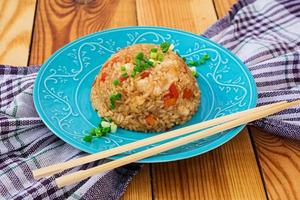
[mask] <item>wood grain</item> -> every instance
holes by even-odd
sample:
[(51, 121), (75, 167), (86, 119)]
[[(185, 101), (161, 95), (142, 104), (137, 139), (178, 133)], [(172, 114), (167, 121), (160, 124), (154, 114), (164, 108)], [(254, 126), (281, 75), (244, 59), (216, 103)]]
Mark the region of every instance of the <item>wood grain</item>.
[(0, 63), (10, 65), (21, 65), (26, 66), (28, 61), (29, 50), (31, 38), (32, 29), (34, 18), (36, 0), (0, 0)]
[(215, 22), (217, 18), (215, 13), (214, 8), (212, 1), (208, 0), (166, 0), (162, 1), (156, 0), (136, 0), (137, 8), (138, 25), (143, 25), (166, 26), (168, 27), (180, 29), (196, 33), (200, 33), (206, 29), (210, 25)]
[(144, 165), (140, 172), (135, 176), (127, 189), (124, 196), (123, 195), (122, 200), (152, 200), (152, 189), (150, 173), (150, 165), (146, 164), (147, 165)]
[(218, 18), (221, 18), (225, 16), (229, 11), (233, 4), (237, 2), (237, 0), (214, 0), (214, 3), (216, 10)]
[(268, 192), (269, 199), (274, 200), (280, 199), (284, 199), (295, 200), (300, 199), (300, 192), (299, 188), (300, 178), (300, 141), (294, 141), (274, 136), (268, 133), (266, 133), (256, 128), (251, 128), (252, 135), (255, 142), (256, 147), (264, 178), (265, 178), (267, 192)]
[(190, 159), (174, 162), (159, 164), (153, 164), (152, 166), (153, 188), (155, 199), (159, 200), (161, 199), (166, 200), (168, 199), (177, 200), (186, 199), (184, 200), (205, 199), (231, 199), (229, 200), (238, 199), (266, 199), (265, 193), (263, 188), (262, 183), (248, 134), (245, 128), (245, 130), (228, 143), (208, 153)]
[[(217, 149), (201, 156), (177, 162), (158, 164), (152, 164), (153, 190), (154, 198), (159, 200), (190, 199), (265, 199), (266, 197), (261, 178), (249, 136), (246, 129), (241, 134), (228, 143)], [(216, 14), (212, 2), (199, 0), (189, 1), (178, 0), (174, 1), (161, 1), (137, 0), (137, 16), (139, 25), (155, 25), (171, 27), (199, 33), (206, 29), (206, 27), (216, 21)]]
[[(114, 0), (110, 1), (106, 0), (94, 0), (87, 4), (79, 4), (74, 1), (48, 0), (41, 0), (38, 2), (32, 47), (30, 59), (30, 64), (40, 64), (55, 51), (67, 43), (81, 36), (94, 32), (109, 28), (123, 26), (136, 25), (135, 4), (135, 0)], [(126, 200), (143, 199), (147, 200), (152, 198), (151, 189), (149, 166), (145, 166), (139, 174), (135, 177), (128, 187), (123, 199)]]
[[(265, 185), (269, 199), (273, 200), (282, 199), (300, 199), (300, 192), (299, 188), (300, 176), (300, 142), (283, 139), (265, 132), (256, 128), (251, 128), (251, 132), (254, 143), (257, 150), (258, 157), (263, 173), (263, 177), (265, 181)], [(230, 8), (237, 0), (214, 0), (215, 6), (219, 17), (225, 16)]]
[(87, 4), (80, 4), (73, 1), (49, 0), (41, 0), (38, 2), (37, 17), (36, 15), (33, 43), (34, 44), (31, 50), (30, 63), (33, 64), (40, 64), (55, 51), (67, 43), (81, 36), (94, 32), (109, 28), (123, 26), (136, 25), (135, 4), (135, 0), (94, 0)]

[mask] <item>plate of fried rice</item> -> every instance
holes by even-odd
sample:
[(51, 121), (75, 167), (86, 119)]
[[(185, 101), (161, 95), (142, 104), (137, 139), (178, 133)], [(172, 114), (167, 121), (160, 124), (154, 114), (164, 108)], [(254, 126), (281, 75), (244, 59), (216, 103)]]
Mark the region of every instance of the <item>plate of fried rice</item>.
[[(179, 128), (240, 111), (251, 108), (256, 106), (257, 94), (255, 82), (247, 67), (232, 53), (225, 48), (204, 37), (179, 30), (160, 27), (124, 27), (97, 32), (80, 38), (68, 44), (57, 51), (42, 65), (34, 85), (34, 103), (37, 111), (43, 121), (50, 130), (60, 138), (76, 148), (89, 153), (99, 152)], [(244, 126), (240, 126), (159, 154), (139, 161), (143, 163), (172, 161), (192, 157), (214, 149), (228, 141), (240, 132)], [(116, 159), (163, 143), (168, 141), (162, 142), (126, 152), (110, 159)]]

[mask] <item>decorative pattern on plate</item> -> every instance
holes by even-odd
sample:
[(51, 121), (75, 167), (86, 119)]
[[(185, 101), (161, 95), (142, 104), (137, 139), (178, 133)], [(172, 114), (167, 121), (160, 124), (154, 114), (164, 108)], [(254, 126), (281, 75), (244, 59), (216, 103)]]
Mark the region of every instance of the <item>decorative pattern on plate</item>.
[[(202, 37), (176, 30), (153, 27), (128, 27), (130, 28), (115, 29), (97, 33), (81, 38), (64, 47), (49, 58), (40, 71), (35, 85), (34, 94), (35, 105), (39, 114), (49, 128), (62, 139), (74, 146), (90, 153), (101, 151), (151, 136), (156, 133), (139, 133), (121, 129), (116, 133), (98, 139), (91, 143), (86, 143), (81, 140), (84, 133), (99, 122), (99, 118), (91, 107), (89, 99), (91, 85), (101, 66), (113, 53), (126, 46), (138, 43), (154, 43), (159, 44), (165, 41), (173, 43), (177, 52), (189, 60), (198, 60), (205, 54), (210, 55), (210, 60), (197, 68), (199, 75), (198, 82), (202, 91), (200, 109), (186, 125), (193, 124), (205, 120), (225, 115), (255, 106), (256, 100), (256, 89), (253, 79), (244, 65), (233, 55), (227, 50)], [(203, 153), (218, 146), (232, 138), (243, 127), (239, 127), (192, 143), (146, 159), (144, 162), (155, 162), (180, 159)], [(126, 153), (131, 153), (141, 150), (137, 149)]]

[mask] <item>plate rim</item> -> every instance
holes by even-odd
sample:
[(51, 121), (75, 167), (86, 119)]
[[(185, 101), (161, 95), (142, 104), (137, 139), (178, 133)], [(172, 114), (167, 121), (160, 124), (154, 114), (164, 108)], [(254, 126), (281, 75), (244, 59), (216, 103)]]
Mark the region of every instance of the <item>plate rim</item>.
[[(250, 84), (252, 87), (253, 96), (249, 104), (248, 108), (252, 108), (256, 106), (258, 97), (257, 89), (256, 84), (254, 78), (251, 73), (247, 66), (233, 53), (228, 49), (221, 45), (203, 36), (182, 30), (171, 28), (159, 26), (122, 26), (124, 27), (113, 28), (95, 32), (78, 38), (68, 43), (57, 50), (51, 55), (47, 59), (41, 66), (37, 75), (36, 79), (34, 83), (33, 94), (33, 100), (34, 106), (39, 116), (47, 128), (63, 141), (76, 148), (87, 153), (96, 153), (86, 149), (86, 146), (84, 146), (80, 143), (75, 140), (71, 145), (70, 142), (70, 138), (65, 138), (63, 133), (58, 133), (48, 124), (47, 119), (40, 107), (38, 100), (38, 89), (37, 91), (39, 81), (43, 73), (47, 67), (49, 62), (54, 58), (61, 53), (67, 48), (85, 39), (90, 38), (102, 33), (107, 33), (117, 31), (137, 29), (144, 30), (142, 29), (161, 30), (175, 32), (179, 32), (186, 35), (189, 35), (196, 38), (200, 38), (205, 41), (216, 46), (220, 49), (224, 50), (227, 54), (231, 55), (234, 59), (242, 68), (245, 72), (249, 79)], [(197, 148), (192, 150), (174, 154), (160, 156), (159, 158), (151, 157), (141, 160), (135, 163), (157, 163), (174, 161), (181, 160), (189, 158), (200, 155), (217, 148), (229, 141), (239, 133), (247, 125), (242, 125), (235, 128), (235, 130), (218, 138), (218, 139), (211, 141), (209, 144), (205, 145), (206, 150), (201, 150), (201, 148)], [(118, 159), (124, 157), (124, 155), (116, 155), (108, 158), (113, 160)]]

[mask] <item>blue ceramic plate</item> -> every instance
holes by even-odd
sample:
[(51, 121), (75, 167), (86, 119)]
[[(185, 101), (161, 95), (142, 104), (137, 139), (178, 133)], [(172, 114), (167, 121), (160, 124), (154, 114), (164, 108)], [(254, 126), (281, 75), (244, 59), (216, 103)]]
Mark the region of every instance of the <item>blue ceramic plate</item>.
[[(155, 133), (147, 133), (137, 132), (120, 129), (114, 134), (110, 134), (106, 137), (98, 138), (91, 143), (84, 142), (82, 138), (85, 133), (93, 127), (96, 127), (100, 120), (90, 103), (90, 92), (92, 83), (104, 62), (115, 52), (121, 48), (138, 43), (152, 43), (159, 44), (165, 41), (173, 43), (177, 52), (189, 60), (198, 60), (206, 53), (210, 55), (210, 60), (196, 69), (200, 75), (197, 79), (202, 92), (200, 109), (185, 126), (253, 107), (256, 105), (257, 94), (254, 80), (247, 68), (239, 59), (228, 50), (213, 42), (203, 37), (190, 33), (172, 29), (157, 27), (127, 27), (108, 30), (91, 34), (73, 41), (56, 52), (45, 62), (40, 70), (34, 86), (34, 102), (37, 110), (44, 123), (60, 138), (71, 145), (85, 152), (94, 153), (155, 135)], [(140, 161), (145, 163), (152, 162), (162, 162), (182, 159), (202, 154), (223, 144), (235, 136), (244, 127), (242, 126), (218, 134), (160, 154)], [(112, 159), (120, 158), (127, 154), (139, 151), (139, 149), (124, 154), (112, 157)]]

